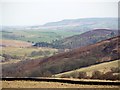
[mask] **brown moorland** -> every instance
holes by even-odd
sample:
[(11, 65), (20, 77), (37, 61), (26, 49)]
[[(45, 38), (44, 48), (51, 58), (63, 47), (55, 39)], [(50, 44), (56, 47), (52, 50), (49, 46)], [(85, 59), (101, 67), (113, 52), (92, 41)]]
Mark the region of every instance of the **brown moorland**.
[(107, 62), (119, 59), (120, 57), (120, 44), (119, 40), (120, 36), (116, 37), (114, 37), (97, 43), (92, 45), (79, 48), (72, 51), (58, 54), (47, 58), (35, 60), (31, 60), (21, 61), (21, 62), (9, 65), (10, 64), (3, 65), (2, 72), (3, 77), (35, 77), (51, 76), (51, 75), (60, 73), (85, 67), (92, 65), (98, 64), (103, 62)]

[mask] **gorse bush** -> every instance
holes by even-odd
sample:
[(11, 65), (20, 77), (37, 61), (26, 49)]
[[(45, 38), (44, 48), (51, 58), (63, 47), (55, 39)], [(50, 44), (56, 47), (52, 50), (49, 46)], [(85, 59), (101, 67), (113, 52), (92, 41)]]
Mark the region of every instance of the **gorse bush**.
[(101, 76), (103, 73), (99, 71), (95, 71), (92, 73), (92, 77), (90, 78), (95, 79), (101, 79)]
[(85, 79), (88, 78), (87, 73), (85, 72), (79, 72), (78, 78), (80, 79), (85, 78)]
[(113, 73), (113, 71), (109, 71), (105, 73), (103, 73), (99, 71), (94, 71), (92, 75), (91, 79), (95, 79), (108, 80), (119, 80), (119, 76), (120, 76), (118, 72)]
[(49, 51), (34, 51), (33, 52), (32, 51), (30, 55), (31, 57), (38, 56), (47, 56), (51, 54), (51, 52)]

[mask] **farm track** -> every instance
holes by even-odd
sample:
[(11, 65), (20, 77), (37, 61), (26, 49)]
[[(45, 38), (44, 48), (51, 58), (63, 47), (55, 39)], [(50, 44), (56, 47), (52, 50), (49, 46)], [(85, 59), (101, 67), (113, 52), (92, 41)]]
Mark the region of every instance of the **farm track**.
[(38, 77), (40, 78), (36, 77), (31, 77), (19, 78), (15, 78), (11, 77), (9, 78), (1, 78), (0, 80), (11, 81), (21, 80), (30, 81), (39, 81), (52, 82), (56, 82), (65, 83), (74, 84), (78, 84), (91, 85), (112, 85), (119, 86), (120, 85), (120, 81), (112, 81), (98, 80), (81, 80), (75, 79), (77, 80), (73, 79), (61, 78), (48, 78)]

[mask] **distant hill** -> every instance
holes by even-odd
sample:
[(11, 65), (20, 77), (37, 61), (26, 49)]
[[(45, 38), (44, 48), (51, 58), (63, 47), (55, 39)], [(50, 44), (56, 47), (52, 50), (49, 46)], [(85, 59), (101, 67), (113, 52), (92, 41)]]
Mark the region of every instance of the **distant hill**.
[(51, 31), (55, 30), (56, 32), (56, 30), (65, 31), (82, 32), (82, 33), (88, 31), (95, 29), (102, 28), (111, 29), (115, 30), (113, 29), (118, 29), (117, 22), (118, 24), (118, 19), (116, 18), (81, 18), (79, 19), (65, 19), (60, 21), (54, 22), (49, 22), (43, 25), (27, 26), (3, 26), (3, 28), (1, 29), (6, 30), (51, 30), (49, 31), (53, 30)]
[(79, 48), (80, 47), (89, 45), (94, 44), (100, 41), (113, 37), (118, 35), (118, 30), (103, 29), (96, 29), (94, 30), (93, 30), (83, 33), (79, 35), (75, 35), (70, 37), (65, 38), (65, 39), (60, 40), (53, 42), (56, 44), (56, 48), (66, 48), (70, 49)]
[(43, 25), (26, 26), (2, 26), (2, 30), (0, 30), (0, 34), (2, 37), (0, 38), (5, 39), (14, 40), (29, 41), (34, 43), (39, 42), (44, 42), (51, 43), (53, 41), (63, 39), (67, 37), (68, 37), (79, 34), (84, 33), (88, 31), (91, 31), (96, 29), (100, 29), (117, 30), (118, 28), (118, 18), (81, 18), (79, 19), (66, 19), (61, 21), (55, 22), (50, 22)]
[(51, 76), (51, 75), (65, 72), (77, 69), (88, 66), (97, 64), (108, 61), (112, 61), (115, 60), (120, 59), (120, 51), (119, 46), (120, 48), (120, 42), (117, 41), (120, 39), (120, 36), (117, 37), (111, 38), (97, 43), (89, 46), (87, 46), (80, 48), (74, 50), (69, 52), (58, 54), (47, 58), (41, 59), (31, 60), (27, 60), (19, 62), (20, 63), (10, 64), (2, 65), (2, 76), (5, 77), (30, 77), (39, 76), (37, 77), (44, 76)]
[(42, 26), (44, 28), (50, 28), (48, 29), (52, 28), (50, 29), (61, 30), (67, 30), (77, 32), (85, 32), (91, 30), (100, 28), (113, 29), (117, 29), (118, 28), (117, 23), (118, 23), (118, 19), (116, 18), (82, 18), (80, 19), (66, 19), (61, 21), (55, 22), (51, 22), (47, 23)]

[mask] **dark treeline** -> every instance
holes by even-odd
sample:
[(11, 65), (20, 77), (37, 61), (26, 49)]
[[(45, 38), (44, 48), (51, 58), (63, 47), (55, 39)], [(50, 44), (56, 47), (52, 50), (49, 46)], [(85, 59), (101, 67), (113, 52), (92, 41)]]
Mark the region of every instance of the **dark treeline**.
[(61, 40), (57, 40), (57, 39), (52, 41), (51, 43), (45, 42), (38, 42), (33, 45), (33, 46), (42, 47), (47, 47), (59, 49), (73, 49), (81, 47), (86, 46), (93, 44), (94, 44), (103, 40), (104, 40), (108, 39), (117, 35), (117, 34), (116, 30), (115, 32), (107, 30), (104, 30), (105, 34), (102, 32), (100, 31), (102, 30), (93, 30), (92, 34), (91, 32), (87, 32), (80, 35), (76, 35), (62, 39)]
[(52, 47), (52, 44), (51, 43), (43, 42), (38, 42), (36, 43), (32, 46), (41, 47)]
[(60, 41), (53, 41), (52, 43), (44, 42), (38, 42), (33, 45), (33, 46), (38, 47), (46, 47), (59, 49), (64, 49), (64, 45), (62, 45), (58, 42)]

